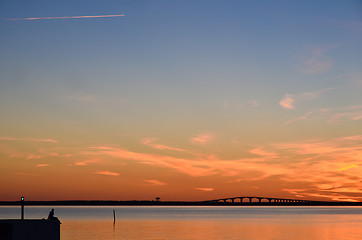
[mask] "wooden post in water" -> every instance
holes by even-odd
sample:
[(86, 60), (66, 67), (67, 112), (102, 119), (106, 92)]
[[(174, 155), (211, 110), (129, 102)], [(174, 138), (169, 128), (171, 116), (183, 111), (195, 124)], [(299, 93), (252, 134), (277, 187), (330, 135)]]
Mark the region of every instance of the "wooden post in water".
[(115, 214), (115, 210), (113, 208), (113, 216), (114, 220), (113, 224), (115, 224), (116, 218)]

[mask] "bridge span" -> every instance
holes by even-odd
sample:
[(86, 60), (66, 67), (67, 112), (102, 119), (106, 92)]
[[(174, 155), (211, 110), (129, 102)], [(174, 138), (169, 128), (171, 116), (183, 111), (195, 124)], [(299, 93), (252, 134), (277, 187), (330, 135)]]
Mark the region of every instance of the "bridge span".
[(221, 202), (228, 203), (226, 202), (235, 203), (253, 203), (251, 202), (266, 203), (312, 203), (316, 201), (304, 200), (297, 199), (277, 198), (269, 197), (249, 196), (241, 196), (239, 197), (235, 197), (223, 198), (212, 200), (207, 201), (210, 202), (215, 202), (213, 203)]

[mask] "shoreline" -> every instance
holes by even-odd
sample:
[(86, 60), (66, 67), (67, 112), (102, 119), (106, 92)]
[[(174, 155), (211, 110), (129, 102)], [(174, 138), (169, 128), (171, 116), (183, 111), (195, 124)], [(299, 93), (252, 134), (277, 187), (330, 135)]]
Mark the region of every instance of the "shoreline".
[[(94, 200), (61, 200), (59, 201), (25, 201), (23, 205), (32, 206), (362, 206), (362, 202), (331, 202), (313, 201), (305, 203), (297, 202), (234, 202), (222, 202), (200, 201), (149, 201), (143, 200), (121, 201)], [(17, 206), (21, 205), (21, 201), (0, 201), (0, 206)]]

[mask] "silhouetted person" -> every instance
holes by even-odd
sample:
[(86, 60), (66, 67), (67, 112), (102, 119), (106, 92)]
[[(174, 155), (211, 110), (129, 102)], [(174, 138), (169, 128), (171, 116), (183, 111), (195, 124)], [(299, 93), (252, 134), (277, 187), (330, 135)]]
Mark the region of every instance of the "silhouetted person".
[(56, 217), (54, 217), (54, 209), (52, 209), (49, 214), (47, 220), (57, 221), (61, 224), (60, 220)]
[(51, 220), (55, 219), (54, 216), (54, 209), (52, 209), (49, 214), (47, 220)]

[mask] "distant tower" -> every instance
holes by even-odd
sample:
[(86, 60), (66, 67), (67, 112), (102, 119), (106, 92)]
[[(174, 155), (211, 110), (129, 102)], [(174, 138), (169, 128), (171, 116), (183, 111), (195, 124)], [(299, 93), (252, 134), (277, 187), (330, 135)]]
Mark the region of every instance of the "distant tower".
[(158, 203), (160, 199), (160, 198), (161, 197), (157, 197), (155, 198)]

